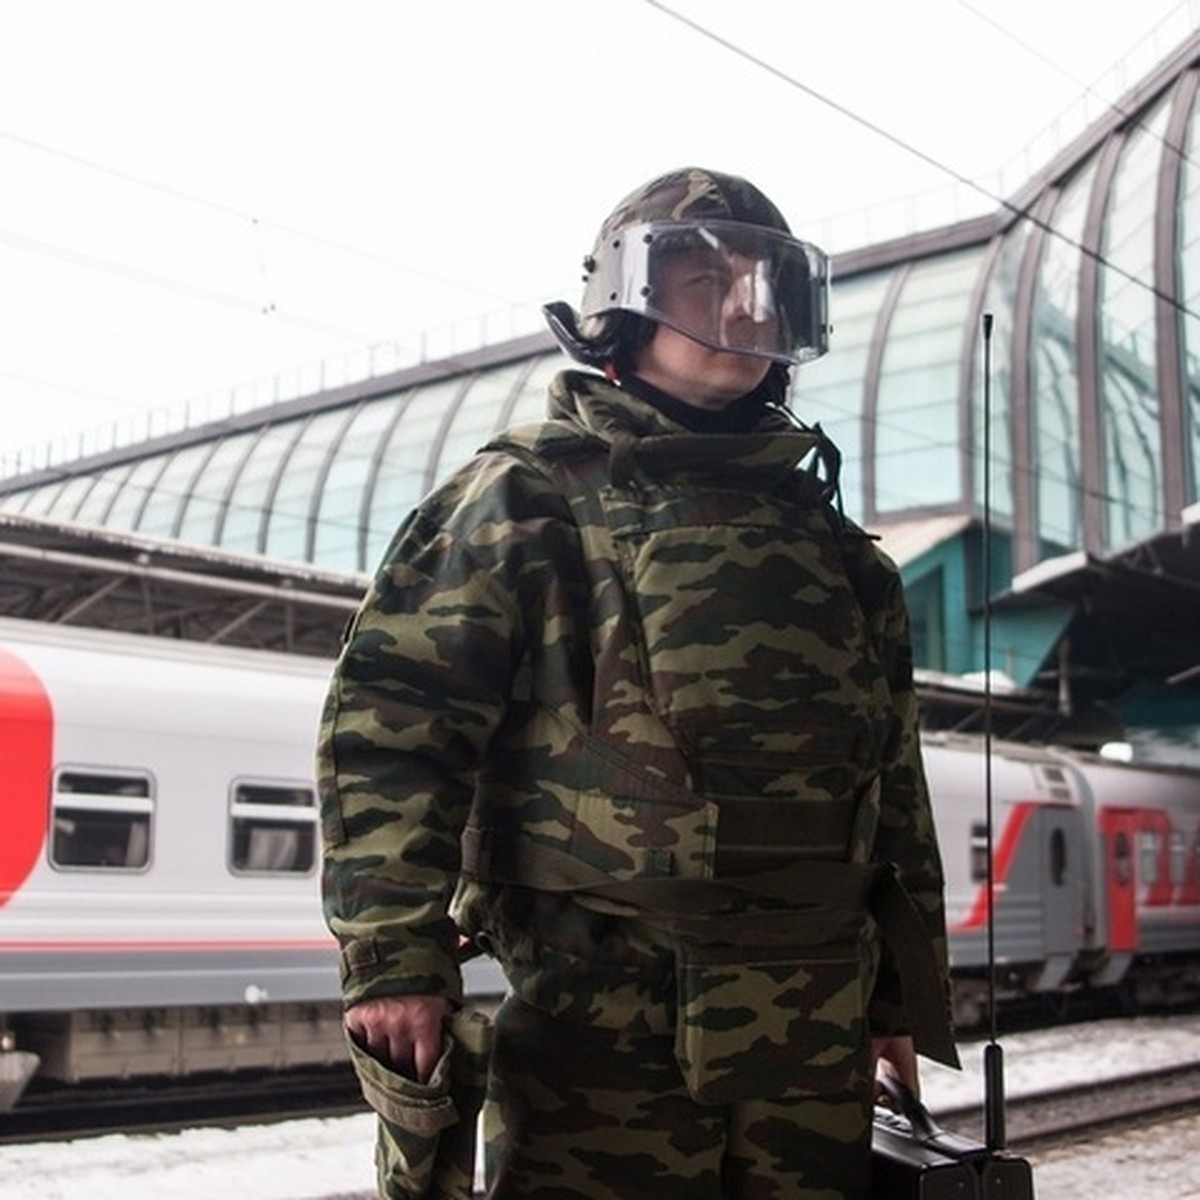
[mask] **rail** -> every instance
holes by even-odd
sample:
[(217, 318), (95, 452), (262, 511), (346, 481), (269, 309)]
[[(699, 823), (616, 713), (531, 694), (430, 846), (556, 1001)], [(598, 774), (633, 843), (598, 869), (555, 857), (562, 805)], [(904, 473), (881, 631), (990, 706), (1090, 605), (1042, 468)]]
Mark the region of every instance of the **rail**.
[[(1082, 1084), (1078, 1083), (1006, 1098), (1006, 1120), (1009, 1148), (1024, 1152), (1092, 1137), (1116, 1129), (1128, 1129), (1165, 1120), (1184, 1114), (1200, 1113), (1200, 1060)], [(937, 1123), (954, 1132), (982, 1137), (982, 1105), (965, 1105), (932, 1110)]]

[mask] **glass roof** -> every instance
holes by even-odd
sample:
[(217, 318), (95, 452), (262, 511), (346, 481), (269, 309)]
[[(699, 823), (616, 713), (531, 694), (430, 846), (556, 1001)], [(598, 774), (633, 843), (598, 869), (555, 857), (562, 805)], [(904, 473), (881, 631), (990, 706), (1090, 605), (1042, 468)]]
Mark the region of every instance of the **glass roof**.
[[(981, 462), (984, 445), (980, 317), (994, 315), (990, 503), (1011, 529), (1016, 571), (1080, 546), (1101, 554), (1172, 527), (1200, 500), (1200, 173), (1192, 154), (1164, 154), (1167, 141), (1195, 150), (1197, 91), (1183, 70), (1146, 102), (1137, 123), (1117, 123), (1039, 177), (1028, 199), (969, 230), (966, 224), (849, 256), (834, 268), (831, 354), (796, 371), (791, 405), (802, 419), (821, 424), (843, 451), (842, 495), (846, 513), (867, 525), (943, 512), (973, 513), (983, 502)], [(148, 445), (124, 449), (62, 478), (6, 481), (0, 510), (129, 531), (351, 572), (370, 572), (399, 522), (432, 486), (506, 426), (540, 418), (550, 377), (569, 363), (547, 338), (505, 355), (505, 346), (247, 414)]]

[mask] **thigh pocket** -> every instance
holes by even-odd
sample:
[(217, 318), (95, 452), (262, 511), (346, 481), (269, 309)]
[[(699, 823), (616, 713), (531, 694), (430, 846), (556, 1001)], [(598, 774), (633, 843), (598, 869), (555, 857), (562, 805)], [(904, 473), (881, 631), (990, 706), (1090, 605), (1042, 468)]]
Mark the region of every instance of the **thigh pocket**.
[(676, 1056), (691, 1095), (700, 1103), (727, 1104), (753, 1099), (779, 1099), (846, 1091), (865, 1077), (868, 1067), (863, 971), (856, 945), (795, 949), (682, 946), (677, 955), (678, 1008), (675, 1043)]
[(436, 1200), (470, 1200), (474, 1181), (477, 1118), (486, 1086), (491, 1037), (490, 1022), (479, 1012), (461, 1011), (450, 1019), (442, 1054), (427, 1084), (418, 1082), (392, 1070), (350, 1040), (350, 1053), (365, 1097), (379, 1118), (375, 1157), (379, 1194), (387, 1200), (412, 1200), (418, 1196)]

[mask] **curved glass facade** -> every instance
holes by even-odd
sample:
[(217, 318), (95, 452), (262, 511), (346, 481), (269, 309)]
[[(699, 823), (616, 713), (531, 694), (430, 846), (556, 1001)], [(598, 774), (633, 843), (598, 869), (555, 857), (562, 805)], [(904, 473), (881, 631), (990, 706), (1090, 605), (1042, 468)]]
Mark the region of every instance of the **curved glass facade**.
[(387, 400), (362, 404), (355, 412), (339, 443), (334, 447), (319, 496), (312, 552), (313, 560), (333, 569), (351, 571), (360, 570), (361, 531), (365, 519), (364, 500), (367, 484), (377, 466), (379, 451), (401, 410), (393, 397)]
[(135, 528), (137, 532), (152, 536), (171, 537), (175, 535), (182, 512), (216, 446), (204, 443), (190, 446), (168, 457), (141, 507)]
[[(150, 456), (135, 464), (134, 468), (122, 482), (102, 520), (105, 526), (116, 529), (137, 529), (141, 513), (151, 491), (170, 459), (169, 455), (160, 454)], [(47, 515), (53, 515), (53, 510), (48, 510)]]
[[(978, 325), (967, 329), (964, 356), (972, 381), (970, 427), (970, 457), (968, 465), (975, 502), (981, 509), (987, 504), (995, 518), (1012, 518), (1014, 510), (1014, 490), (1023, 485), (1014, 478), (1017, 467), (1014, 455), (1015, 419), (1013, 400), (1017, 325), (1019, 320), (1018, 295), (1022, 266), (1033, 229), (1031, 222), (1023, 221), (1002, 241), (989, 277)], [(990, 361), (985, 355), (984, 313), (991, 315)], [(985, 409), (990, 413), (990, 427), (985, 438)], [(986, 449), (989, 469), (984, 469)]]
[(1082, 544), (1082, 465), (1081, 461), (1078, 350), (1079, 276), (1083, 253), (1081, 243), (1084, 221), (1095, 173), (1094, 164), (1082, 171), (1060, 192), (1048, 224), (1048, 234), (1041, 238), (1041, 257), (1037, 272), (1031, 313), (1030, 398), (1030, 456), (1033, 520), (1038, 546), (1035, 558), (1050, 557)]
[(1145, 537), (1159, 526), (1163, 511), (1160, 418), (1156, 369), (1157, 339), (1155, 324), (1155, 230), (1157, 170), (1162, 154), (1167, 109), (1161, 103), (1153, 116), (1132, 132), (1120, 155), (1106, 207), (1098, 299), (1100, 369), (1099, 420), (1101, 438), (1104, 515), (1103, 545), (1114, 548)]
[(224, 437), (217, 445), (213, 454), (198, 477), (182, 508), (176, 534), (179, 539), (197, 544), (213, 544), (217, 539), (216, 532), (225, 510), (227, 495), (232, 481), (239, 470), (257, 435), (252, 432)]
[(877, 324), (892, 273), (882, 272), (846, 280), (836, 285), (831, 304), (832, 339), (837, 350), (797, 369), (793, 392), (793, 406), (806, 422), (819, 424), (842, 452), (841, 490), (845, 509), (855, 519), (862, 520), (866, 509), (866, 481), (864, 473), (864, 387)]
[(1188, 504), (1200, 503), (1200, 118), (1193, 113), (1184, 143), (1186, 148), (1181, 166), (1181, 184), (1178, 203), (1179, 237), (1180, 318), (1182, 327), (1178, 368), (1182, 383), (1183, 444), (1186, 448), (1185, 465), (1185, 499)]
[(115, 498), (125, 481), (134, 469), (133, 464), (126, 463), (104, 472), (96, 478), (95, 483), (77, 509), (73, 519), (84, 524), (102, 524)]
[(867, 514), (876, 517), (909, 509), (961, 505), (964, 493), (963, 428), (961, 365), (972, 291), (977, 283), (983, 254), (980, 247), (915, 263), (904, 281), (894, 313), (885, 333), (875, 409), (874, 497)]
[(373, 568), (400, 520), (438, 478), (463, 462), (501, 428), (537, 419), (545, 413), (548, 380), (564, 365), (558, 354), (544, 350), (497, 366), (440, 378), (291, 415), (263, 412), (261, 424), (167, 449), (158, 449), (115, 465), (15, 491), (0, 498), (0, 510), (127, 531), (290, 561), (306, 561), (331, 570), (362, 572)]
[[(843, 451), (842, 490), (846, 511), (862, 523), (885, 526), (937, 516), (977, 518), (984, 503), (985, 383), (993, 414), (988, 436), (991, 513), (1010, 539), (1016, 573), (1079, 548), (1100, 557), (1181, 527), (1183, 510), (1200, 502), (1200, 129), (1199, 34), (1134, 95), (1140, 111), (1113, 111), (993, 216), (841, 256), (834, 264), (832, 353), (796, 371), (792, 405), (803, 420), (821, 425)], [(294, 401), (78, 464), (77, 470), (2, 482), (0, 510), (164, 537), (348, 572), (371, 571), (400, 521), (425, 492), (503, 427), (542, 416), (548, 380), (568, 363), (546, 335)], [(991, 373), (983, 372), (981, 317), (993, 314)], [(942, 563), (947, 579), (964, 570)]]
[(246, 553), (261, 553), (268, 504), (279, 476), (280, 467), (303, 432), (305, 421), (290, 421), (267, 427), (254, 442), (233, 478), (215, 534), (216, 543), (226, 549)]
[(259, 551), (270, 557), (303, 561), (310, 557), (310, 517), (317, 505), (329, 455), (339, 445), (349, 418), (354, 415), (343, 408), (311, 416), (280, 463), (271, 492), (265, 499)]

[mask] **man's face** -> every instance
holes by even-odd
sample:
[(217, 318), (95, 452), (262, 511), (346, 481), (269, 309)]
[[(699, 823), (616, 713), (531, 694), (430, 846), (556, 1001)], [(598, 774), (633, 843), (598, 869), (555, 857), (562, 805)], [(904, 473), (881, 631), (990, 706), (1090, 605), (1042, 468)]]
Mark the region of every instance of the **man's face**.
[(649, 343), (639, 351), (635, 360), (635, 373), (644, 380), (675, 398), (698, 407), (713, 410), (720, 409), (756, 389), (764, 380), (772, 364), (760, 356), (717, 351), (659, 322)]
[[(756, 347), (776, 344), (778, 320), (762, 262), (727, 251), (700, 247), (665, 256), (657, 265), (653, 286), (655, 306), (669, 324), (658, 322), (652, 340), (640, 353), (635, 364), (639, 376), (677, 398), (703, 408), (718, 409), (759, 387), (770, 368), (770, 361), (758, 355), (713, 349), (711, 345)], [(687, 335), (679, 329), (693, 330), (704, 342)]]
[(747, 257), (725, 247), (698, 246), (666, 255), (656, 262), (652, 282), (653, 304), (668, 322), (717, 347), (753, 350), (774, 349), (778, 342), (779, 324), (769, 262)]

